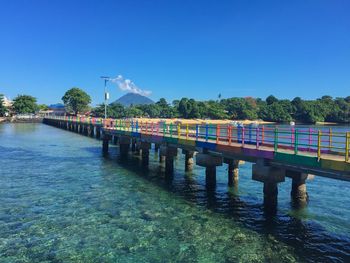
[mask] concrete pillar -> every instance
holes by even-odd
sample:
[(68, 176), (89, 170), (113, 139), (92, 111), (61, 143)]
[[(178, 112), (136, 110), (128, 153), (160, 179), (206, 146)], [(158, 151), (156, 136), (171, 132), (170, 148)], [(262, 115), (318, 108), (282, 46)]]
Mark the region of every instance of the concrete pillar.
[(264, 202), (265, 208), (267, 208), (269, 210), (275, 210), (277, 206), (278, 198), (278, 191), (277, 182), (267, 181), (265, 182), (264, 183), (263, 191), (264, 195)]
[(158, 152), (160, 145), (157, 143), (155, 143), (154, 146), (154, 151), (157, 152)]
[(165, 168), (166, 174), (170, 174), (170, 176), (173, 172), (174, 166), (174, 157), (177, 156), (177, 148), (169, 146), (162, 145), (161, 147), (160, 145), (160, 151), (159, 151), (161, 156), (165, 156)]
[(292, 178), (292, 184), (291, 195), (292, 201), (298, 204), (306, 204), (308, 200), (308, 195), (306, 185), (306, 180), (307, 180), (309, 176), (308, 174), (294, 171), (287, 170), (285, 175)]
[(282, 168), (270, 166), (267, 160), (259, 159), (256, 164), (253, 164), (252, 179), (264, 183), (263, 191), (264, 195), (264, 205), (265, 209), (269, 212), (275, 212), (277, 207), (278, 193), (278, 189), (277, 184), (285, 181), (286, 171)]
[(108, 154), (109, 146), (110, 135), (106, 134), (103, 135), (102, 151), (104, 155)]
[(141, 153), (141, 145), (140, 141), (137, 142), (136, 140), (135, 145), (135, 155), (140, 155)]
[(151, 144), (147, 142), (141, 142), (142, 156), (142, 163), (144, 166), (148, 166), (149, 162), (149, 151), (151, 147)]
[(213, 155), (206, 153), (198, 153), (196, 156), (196, 164), (198, 165), (206, 168), (206, 184), (207, 188), (214, 188), (216, 184), (216, 166), (221, 166), (223, 162), (223, 158), (220, 156)]
[(119, 139), (120, 152), (120, 156), (123, 158), (126, 158), (127, 157), (130, 146), (130, 137), (126, 136), (120, 136)]
[(206, 171), (205, 169), (206, 177), (206, 185), (208, 188), (212, 188), (216, 186), (216, 166), (206, 166)]
[(159, 162), (162, 163), (165, 161), (165, 156), (162, 156), (160, 153), (159, 156)]
[(136, 151), (136, 140), (134, 139), (132, 139), (131, 146), (131, 151), (134, 152)]
[(94, 137), (95, 131), (95, 129), (93, 125), (90, 125), (90, 136), (93, 137)]
[(89, 125), (84, 125), (84, 134), (87, 136), (89, 136), (89, 130), (88, 129)]
[(185, 170), (187, 171), (192, 169), (194, 161), (193, 159), (194, 153), (194, 151), (184, 150), (182, 150), (182, 153), (185, 154)]
[(101, 132), (100, 127), (96, 127), (96, 138), (99, 139), (100, 139), (101, 135)]
[(240, 162), (239, 160), (227, 159), (229, 160), (225, 160), (228, 165), (228, 185), (230, 186), (237, 185), (239, 180), (239, 166)]
[(174, 169), (174, 156), (170, 155), (168, 155), (167, 157), (166, 155), (165, 162), (165, 170), (167, 174), (172, 174)]

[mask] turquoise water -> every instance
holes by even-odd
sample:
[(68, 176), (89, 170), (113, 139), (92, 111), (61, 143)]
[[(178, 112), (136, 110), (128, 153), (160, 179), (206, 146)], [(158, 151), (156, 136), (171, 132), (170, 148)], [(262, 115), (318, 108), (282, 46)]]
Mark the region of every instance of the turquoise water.
[(191, 172), (184, 172), (184, 161), (181, 155), (176, 160), (174, 180), (167, 179), (164, 175), (164, 167), (158, 163), (158, 157), (151, 152), (149, 169), (143, 169), (139, 156), (132, 156), (126, 161), (118, 160), (118, 147), (112, 146), (108, 157), (102, 157), (100, 141), (40, 124), (2, 124), (0, 131), (0, 262), (317, 262), (345, 262), (350, 260), (350, 208), (349, 183), (318, 177), (308, 183), (310, 202), (306, 209), (292, 209), (289, 196), (291, 184), (289, 180), (279, 185), (279, 203), (277, 215), (265, 214), (262, 204), (262, 184), (251, 180), (251, 164), (244, 164), (240, 170), (240, 180), (238, 188), (227, 187), (226, 167), (219, 167), (216, 190), (206, 190), (204, 169), (196, 167)]

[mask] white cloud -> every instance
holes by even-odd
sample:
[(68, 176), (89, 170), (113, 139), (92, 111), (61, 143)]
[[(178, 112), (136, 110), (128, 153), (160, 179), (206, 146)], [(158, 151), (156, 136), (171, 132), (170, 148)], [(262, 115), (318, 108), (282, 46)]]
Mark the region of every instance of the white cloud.
[(110, 79), (110, 81), (116, 84), (120, 90), (138, 94), (145, 96), (149, 96), (151, 93), (151, 91), (145, 90), (143, 90), (139, 88), (129, 79), (125, 79), (123, 76), (119, 75), (117, 77), (113, 78)]

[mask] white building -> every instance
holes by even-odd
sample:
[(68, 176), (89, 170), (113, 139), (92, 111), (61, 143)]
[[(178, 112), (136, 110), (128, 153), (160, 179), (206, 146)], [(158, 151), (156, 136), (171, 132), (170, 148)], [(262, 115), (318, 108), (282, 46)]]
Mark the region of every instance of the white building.
[(13, 103), (13, 101), (12, 101), (5, 96), (3, 98), (4, 106), (7, 107), (11, 107)]

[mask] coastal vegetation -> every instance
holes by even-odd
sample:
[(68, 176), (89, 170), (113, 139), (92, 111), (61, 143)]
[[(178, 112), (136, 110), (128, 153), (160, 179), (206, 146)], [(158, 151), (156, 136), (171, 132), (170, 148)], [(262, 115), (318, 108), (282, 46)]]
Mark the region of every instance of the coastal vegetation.
[(3, 94), (0, 94), (0, 116), (5, 116), (5, 115), (7, 111), (7, 109), (4, 104), (4, 98)]
[[(181, 98), (170, 103), (163, 98), (156, 102), (151, 104), (132, 104), (125, 106), (117, 102), (107, 105), (107, 117), (114, 118), (147, 117), (154, 118), (175, 118), (194, 119), (198, 118), (205, 119), (259, 120), (275, 122), (287, 122), (294, 121), (302, 123), (330, 122), (339, 123), (350, 123), (350, 96), (333, 98), (330, 96), (323, 96), (315, 100), (304, 100), (300, 97), (296, 97), (292, 100), (284, 99), (279, 99), (272, 95), (265, 99), (249, 97), (235, 97), (223, 99), (219, 95), (217, 100), (200, 101), (190, 98)], [(73, 87), (66, 92), (62, 98), (67, 113), (74, 114), (84, 114), (90, 112), (91, 115), (98, 117), (104, 117), (104, 104), (101, 104), (94, 108), (90, 108), (91, 98), (86, 92), (79, 88)], [(36, 98), (28, 95), (19, 95), (15, 98), (11, 109), (4, 107), (3, 96), (0, 94), (0, 116), (4, 116), (6, 111), (18, 114), (29, 113), (34, 113), (39, 110), (43, 111), (48, 110), (47, 105), (43, 104), (37, 105)]]
[(35, 113), (37, 110), (37, 102), (36, 98), (33, 97), (28, 95), (19, 95), (13, 100), (12, 109), (16, 114), (18, 114)]
[[(286, 122), (295, 121), (303, 123), (329, 122), (344, 123), (350, 123), (350, 96), (343, 98), (333, 98), (330, 96), (324, 96), (315, 100), (307, 100), (297, 97), (292, 100), (284, 99), (279, 99), (270, 94), (265, 100), (251, 97), (241, 98), (236, 97), (225, 99), (202, 101), (198, 101), (193, 99), (183, 98), (179, 100), (175, 100), (170, 104), (163, 98), (154, 104), (142, 105), (131, 105), (127, 107), (117, 103), (109, 104), (107, 109), (108, 117), (116, 118), (131, 117), (172, 118), (176, 117), (189, 119), (193, 118), (212, 119), (248, 119), (252, 120), (259, 119), (266, 121), (279, 122)], [(99, 105), (91, 111), (94, 116), (104, 117), (104, 105)]]
[(91, 98), (86, 92), (79, 88), (75, 87), (73, 87), (66, 92), (62, 98), (63, 101), (66, 109), (68, 112), (72, 112), (75, 114), (82, 113), (85, 111), (89, 110), (89, 105), (91, 102)]

